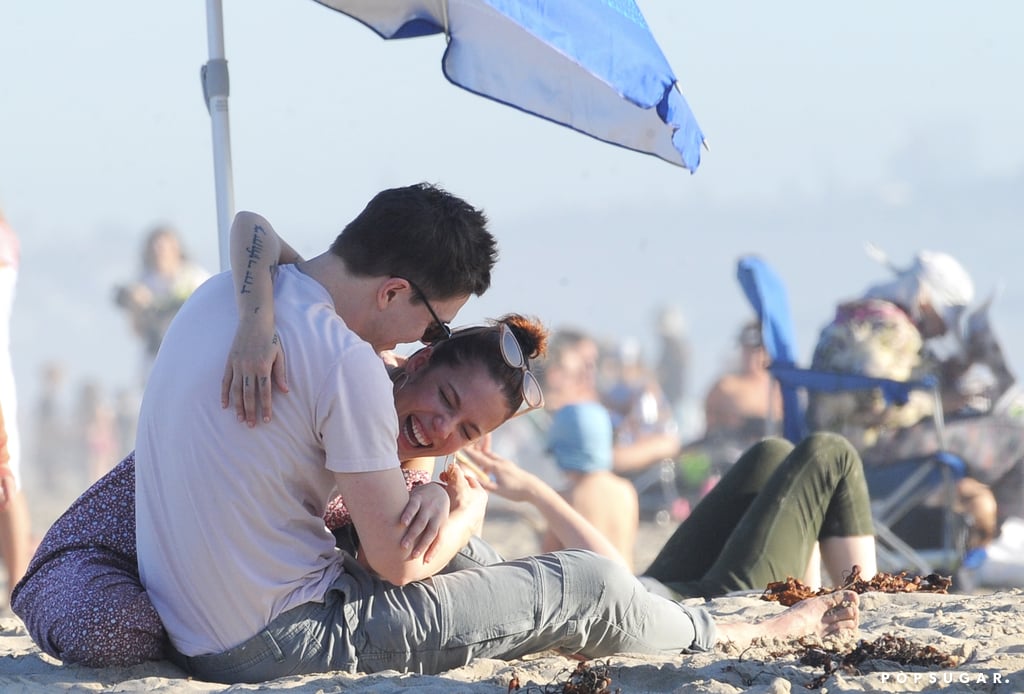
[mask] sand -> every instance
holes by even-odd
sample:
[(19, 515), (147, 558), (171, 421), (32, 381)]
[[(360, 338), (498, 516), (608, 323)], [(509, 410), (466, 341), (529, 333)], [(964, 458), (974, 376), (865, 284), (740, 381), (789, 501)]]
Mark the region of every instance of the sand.
[[(819, 691), (838, 692), (1024, 692), (1024, 592), (1018, 589), (979, 595), (891, 594), (868, 593), (862, 596), (861, 639), (871, 641), (886, 634), (895, 634), (922, 646), (929, 645), (957, 659), (956, 667), (908, 666), (882, 660), (868, 660), (857, 670), (829, 675)], [(227, 686), (191, 680), (170, 663), (155, 663), (127, 668), (94, 669), (63, 665), (40, 652), (29, 639), (20, 620), (0, 608), (0, 692), (105, 691), (130, 692), (202, 692), (287, 691), (295, 694), (415, 692), (419, 694), (507, 693), (514, 676), (526, 693), (559, 691), (577, 663), (550, 652), (511, 662), (483, 659), (437, 676), (388, 673), (373, 675), (326, 674), (283, 678), (258, 685)], [(711, 653), (660, 657), (624, 655), (587, 663), (590, 668), (607, 667), (611, 682), (608, 690), (631, 694), (650, 692), (705, 692), (717, 694), (746, 691), (772, 693), (809, 691), (806, 687), (825, 674), (823, 668), (800, 664), (791, 644), (775, 643), (736, 653), (722, 648)], [(511, 514), (495, 514), (484, 533), (509, 556), (535, 551), (535, 537), (528, 522)], [(761, 600), (755, 593), (714, 599), (706, 605), (719, 619), (760, 619), (783, 608)], [(642, 529), (636, 564), (644, 567), (669, 530), (646, 522)]]

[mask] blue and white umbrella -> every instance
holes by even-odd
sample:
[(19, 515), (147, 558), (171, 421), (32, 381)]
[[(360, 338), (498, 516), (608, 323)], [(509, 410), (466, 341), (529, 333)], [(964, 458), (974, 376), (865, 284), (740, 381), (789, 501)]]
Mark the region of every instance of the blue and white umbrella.
[[(472, 92), (566, 126), (612, 144), (650, 154), (694, 172), (699, 164), (704, 137), (678, 86), (676, 78), (634, 0), (314, 0), (362, 22), (385, 39), (407, 38), (443, 33), (447, 41), (441, 66), (449, 81)], [(221, 0), (206, 0), (210, 58), (204, 69), (204, 89), (212, 119), (222, 266), (227, 264), (227, 234), (233, 210), (227, 111), (227, 69), (224, 57)]]

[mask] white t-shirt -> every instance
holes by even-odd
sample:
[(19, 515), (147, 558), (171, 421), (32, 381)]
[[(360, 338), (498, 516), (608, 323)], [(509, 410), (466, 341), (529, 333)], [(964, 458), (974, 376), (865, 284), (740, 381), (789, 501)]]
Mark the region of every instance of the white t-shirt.
[(214, 277), (194, 293), (172, 322), (155, 363), (142, 402), (136, 445), (137, 540), (141, 578), (176, 648), (187, 656), (222, 652), (250, 638), (281, 613), (304, 602), (321, 601), (328, 587), (342, 572), (339, 555), (321, 517), (335, 488), (333, 472), (377, 471), (399, 466), (396, 447), (398, 428), (391, 386), (382, 360), (339, 317), (325, 288), (292, 266), (284, 266), (275, 282), (275, 317), (285, 353), (289, 393), (274, 392), (273, 421), (251, 429), (237, 421), (234, 406), (220, 408), (220, 384), (237, 321), (233, 282), (228, 272)]

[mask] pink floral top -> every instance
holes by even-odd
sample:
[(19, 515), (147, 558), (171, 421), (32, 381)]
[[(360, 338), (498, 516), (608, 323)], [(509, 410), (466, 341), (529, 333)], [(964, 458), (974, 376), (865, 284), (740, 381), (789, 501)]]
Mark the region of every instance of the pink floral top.
[[(351, 523), (351, 516), (341, 496), (336, 496), (328, 505), (324, 518), (326, 526), (332, 530)], [(428, 483), (431, 478), (430, 473), (422, 470), (402, 469), (408, 489)]]

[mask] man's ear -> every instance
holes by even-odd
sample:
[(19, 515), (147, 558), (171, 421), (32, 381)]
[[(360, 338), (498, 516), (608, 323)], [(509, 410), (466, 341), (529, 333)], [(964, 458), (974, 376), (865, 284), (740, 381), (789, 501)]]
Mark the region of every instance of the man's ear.
[(384, 309), (402, 293), (405, 291), (411, 291), (411, 286), (407, 280), (399, 277), (389, 277), (382, 280), (378, 285), (376, 295), (377, 304), (380, 311)]
[(427, 365), (430, 361), (433, 347), (429, 345), (421, 348), (407, 358), (404, 367), (405, 373), (414, 373)]

